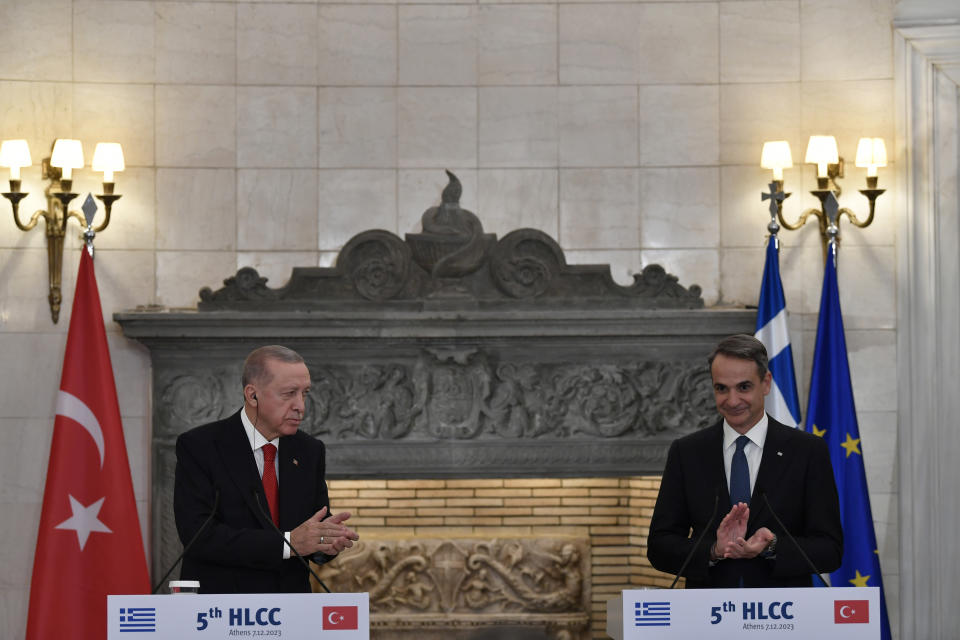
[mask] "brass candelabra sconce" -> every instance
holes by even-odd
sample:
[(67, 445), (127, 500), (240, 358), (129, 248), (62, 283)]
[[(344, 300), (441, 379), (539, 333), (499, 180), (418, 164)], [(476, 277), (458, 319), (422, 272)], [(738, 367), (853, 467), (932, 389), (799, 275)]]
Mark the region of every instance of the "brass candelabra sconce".
[[(878, 181), (877, 168), (887, 166), (886, 148), (882, 138), (861, 138), (857, 147), (856, 166), (867, 168), (867, 188), (858, 190), (868, 199), (869, 213), (863, 221), (850, 208), (836, 208), (836, 198), (841, 195), (842, 190), (837, 180), (844, 177), (844, 160), (839, 154), (835, 138), (831, 136), (810, 136), (804, 163), (817, 165), (817, 189), (810, 191), (820, 201), (820, 208), (805, 209), (795, 223), (788, 223), (783, 216), (783, 201), (792, 194), (783, 191), (783, 170), (793, 166), (789, 144), (785, 141), (764, 142), (761, 157), (761, 167), (773, 170), (773, 180), (769, 185), (770, 191), (761, 195), (761, 201), (770, 200), (771, 231), (775, 233), (780, 225), (789, 230), (797, 230), (804, 226), (813, 215), (819, 223), (824, 259), (831, 241), (839, 243), (839, 224), (841, 216), (846, 216), (853, 225), (860, 228), (867, 228), (873, 222), (877, 198), (886, 191), (877, 187)], [(831, 195), (835, 213), (829, 210), (828, 199)]]
[(42, 178), (49, 182), (44, 191), (47, 201), (47, 209), (35, 211), (25, 224), (19, 217), (19, 204), (29, 193), (21, 190), (21, 169), (32, 166), (32, 160), (26, 140), (4, 140), (0, 146), (0, 166), (10, 169), (9, 191), (1, 194), (11, 203), (15, 225), (22, 231), (31, 231), (42, 218), (45, 224), (48, 256), (49, 286), (48, 299), (53, 323), (58, 322), (62, 298), (61, 286), (64, 239), (69, 219), (74, 217), (87, 233), (104, 231), (110, 223), (112, 206), (122, 196), (115, 193), (114, 172), (125, 170), (122, 146), (117, 143), (98, 143), (92, 160), (92, 170), (104, 173), (101, 194), (95, 195), (104, 205), (105, 213), (104, 222), (93, 228), (82, 213), (69, 210), (69, 203), (79, 195), (73, 192), (72, 170), (84, 167), (83, 149), (80, 140), (59, 139), (54, 142), (51, 156), (42, 161)]

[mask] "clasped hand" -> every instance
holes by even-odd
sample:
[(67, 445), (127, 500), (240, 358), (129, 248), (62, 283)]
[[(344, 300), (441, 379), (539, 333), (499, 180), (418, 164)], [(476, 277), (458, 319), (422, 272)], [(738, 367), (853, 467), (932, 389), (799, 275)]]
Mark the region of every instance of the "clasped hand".
[(308, 556), (318, 552), (333, 556), (345, 549), (353, 546), (353, 541), (358, 540), (358, 534), (342, 524), (351, 516), (350, 512), (343, 512), (333, 515), (327, 516), (327, 507), (324, 507), (303, 523), (291, 531), (290, 540), (292, 546), (300, 555)]
[(730, 511), (721, 522), (717, 530), (717, 539), (712, 554), (715, 559), (748, 559), (753, 558), (760, 554), (774, 538), (774, 534), (766, 527), (759, 528), (749, 539), (745, 538), (749, 513), (749, 508), (747, 504), (740, 502), (732, 507)]

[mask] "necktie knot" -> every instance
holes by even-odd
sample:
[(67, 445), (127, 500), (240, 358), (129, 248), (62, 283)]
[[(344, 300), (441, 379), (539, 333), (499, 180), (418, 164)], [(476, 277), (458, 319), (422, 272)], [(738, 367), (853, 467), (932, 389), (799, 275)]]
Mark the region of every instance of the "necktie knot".
[(275, 445), (271, 444), (266, 444), (262, 446), (264, 457), (265, 464), (272, 464), (275, 460), (277, 449)]
[[(743, 452), (746, 445), (751, 441), (746, 435), (742, 435), (737, 438), (735, 442), (738, 452)], [(271, 444), (267, 446), (272, 446)]]

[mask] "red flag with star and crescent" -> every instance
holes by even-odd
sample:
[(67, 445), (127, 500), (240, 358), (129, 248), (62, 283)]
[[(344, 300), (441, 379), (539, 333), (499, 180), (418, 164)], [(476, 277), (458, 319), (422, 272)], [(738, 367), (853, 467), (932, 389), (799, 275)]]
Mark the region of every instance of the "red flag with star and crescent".
[(83, 249), (72, 310), (60, 386), (32, 578), (26, 636), (27, 640), (48, 640), (52, 638), (103, 640), (107, 635), (107, 594), (149, 594), (149, 579), (111, 364), (92, 258), (88, 251)]

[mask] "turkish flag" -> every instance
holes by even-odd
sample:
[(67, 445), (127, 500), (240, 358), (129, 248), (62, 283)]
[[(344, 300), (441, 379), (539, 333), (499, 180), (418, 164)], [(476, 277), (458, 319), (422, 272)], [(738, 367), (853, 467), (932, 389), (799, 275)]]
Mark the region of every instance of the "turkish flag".
[(325, 606), (322, 608), (323, 618), (322, 630), (358, 630), (358, 606)]
[(835, 600), (835, 624), (848, 623), (869, 623), (869, 600)]
[(107, 594), (146, 594), (151, 590), (139, 523), (92, 257), (84, 248), (81, 257), (59, 392), (32, 578), (26, 636), (27, 640), (47, 640), (54, 638), (101, 640), (107, 636)]

